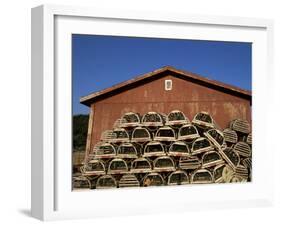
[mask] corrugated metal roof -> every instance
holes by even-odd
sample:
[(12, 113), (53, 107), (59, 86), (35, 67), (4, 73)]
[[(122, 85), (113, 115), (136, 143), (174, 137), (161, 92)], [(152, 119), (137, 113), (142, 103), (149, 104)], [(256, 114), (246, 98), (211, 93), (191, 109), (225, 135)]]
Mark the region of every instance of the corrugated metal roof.
[(217, 89), (230, 93), (234, 95), (240, 96), (243, 98), (251, 100), (251, 92), (234, 86), (230, 85), (214, 80), (209, 79), (200, 75), (182, 70), (180, 70), (170, 66), (166, 66), (148, 73), (144, 74), (110, 87), (97, 92), (92, 93), (86, 96), (81, 97), (80, 102), (85, 105), (89, 106), (98, 100), (106, 98), (111, 96), (119, 92), (135, 87), (139, 85), (161, 77), (169, 74), (170, 75), (194, 82), (199, 83), (205, 86), (211, 87)]

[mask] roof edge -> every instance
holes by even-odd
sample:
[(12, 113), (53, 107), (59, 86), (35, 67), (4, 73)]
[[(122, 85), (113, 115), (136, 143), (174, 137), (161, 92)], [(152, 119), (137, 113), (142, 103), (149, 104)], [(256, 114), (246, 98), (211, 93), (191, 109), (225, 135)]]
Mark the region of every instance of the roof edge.
[(92, 102), (95, 102), (95, 99), (104, 95), (120, 89), (130, 85), (155, 76), (155, 75), (160, 74), (166, 71), (169, 71), (173, 73), (178, 74), (184, 77), (207, 84), (211, 84), (213, 86), (220, 88), (226, 89), (234, 93), (241, 94), (247, 97), (251, 97), (252, 95), (251, 91), (243, 89), (242, 89), (238, 87), (214, 80), (212, 80), (197, 74), (183, 70), (177, 69), (171, 66), (165, 66), (163, 67), (155, 70), (135, 77), (131, 79), (125, 81), (99, 91), (88, 94), (90, 95), (82, 96), (80, 99), (80, 103), (81, 103), (87, 106), (90, 106)]

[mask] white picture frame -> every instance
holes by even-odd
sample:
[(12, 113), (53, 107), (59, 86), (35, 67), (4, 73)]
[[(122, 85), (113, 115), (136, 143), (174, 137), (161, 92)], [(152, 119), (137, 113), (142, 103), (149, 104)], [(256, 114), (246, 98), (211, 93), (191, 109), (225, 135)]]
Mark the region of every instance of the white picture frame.
[[(273, 177), (267, 177), (265, 171), (273, 170), (273, 145), (264, 134), (269, 132), (264, 120), (269, 118), (267, 113), (271, 108), (268, 98), (271, 94), (271, 86), (273, 54), (273, 24), (271, 20), (248, 18), (176, 14), (167, 12), (160, 13), (123, 11), (112, 9), (85, 8), (65, 6), (44, 5), (32, 9), (32, 187), (32, 195), (31, 210), (32, 216), (42, 220), (49, 220), (137, 214), (153, 213), (171, 211), (184, 211), (198, 209), (249, 207), (271, 205), (273, 201)], [(140, 193), (138, 189), (123, 189), (82, 192), (71, 192), (71, 37), (71, 33), (77, 33), (149, 37), (233, 41), (245, 41), (253, 43), (253, 62), (252, 66), (253, 78), (253, 162), (253, 182), (242, 184), (207, 185), (201, 186), (194, 185), (188, 187), (182, 186), (161, 187), (143, 189)], [(118, 203), (118, 208), (110, 207), (109, 202)]]

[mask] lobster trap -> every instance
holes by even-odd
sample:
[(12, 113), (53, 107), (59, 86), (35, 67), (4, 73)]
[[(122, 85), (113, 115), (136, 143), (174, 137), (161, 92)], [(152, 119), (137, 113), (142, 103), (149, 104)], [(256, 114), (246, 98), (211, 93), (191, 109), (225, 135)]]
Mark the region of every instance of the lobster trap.
[(168, 180), (168, 185), (182, 185), (189, 184), (190, 182), (189, 178), (186, 172), (181, 170), (179, 170), (174, 172), (173, 172), (169, 175)]
[(200, 184), (213, 183), (214, 180), (211, 171), (210, 171), (206, 169), (199, 169), (195, 171), (191, 176), (191, 183), (196, 184)]
[(148, 173), (152, 171), (152, 166), (150, 162), (150, 161), (145, 158), (141, 157), (141, 158), (136, 159), (131, 163), (131, 167), (130, 172), (133, 173)]
[(189, 156), (191, 153), (188, 146), (185, 142), (179, 141), (175, 141), (177, 142), (172, 143), (169, 148), (168, 154), (171, 156), (176, 156), (174, 157), (183, 156)]
[(131, 112), (127, 112), (129, 113), (126, 113), (122, 116), (120, 121), (119, 126), (123, 128), (132, 127), (136, 127), (141, 125), (141, 118), (139, 114), (137, 113)]
[(190, 123), (189, 119), (186, 117), (184, 113), (178, 110), (173, 110), (175, 111), (172, 111), (168, 114), (166, 123), (164, 124), (166, 125), (174, 127), (172, 126), (176, 126), (175, 127), (181, 126), (185, 124)]
[(95, 159), (104, 158), (112, 158), (116, 156), (116, 150), (115, 146), (109, 143), (100, 143), (96, 145), (95, 145), (93, 149), (93, 151), (90, 156), (92, 158), (97, 158)]
[(225, 167), (225, 164), (219, 164), (221, 165), (217, 165), (214, 169), (213, 173), (214, 175), (214, 179), (215, 183), (222, 183), (223, 181), (223, 171)]
[(138, 157), (138, 153), (136, 147), (131, 143), (123, 143), (118, 147), (117, 154), (118, 158), (136, 158)]
[(143, 179), (143, 185), (144, 187), (151, 186), (160, 186), (165, 185), (165, 183), (163, 177), (158, 173), (150, 173), (146, 175)]
[(234, 119), (236, 120), (231, 121), (230, 126), (230, 128), (238, 132), (246, 134), (250, 133), (251, 127), (250, 129), (250, 125), (248, 121), (239, 119)]
[(139, 187), (140, 185), (140, 183), (134, 174), (124, 174), (121, 178), (119, 182), (119, 188), (128, 187)]
[(214, 145), (216, 148), (221, 149), (221, 148), (225, 141), (224, 142), (224, 138), (223, 133), (216, 129), (211, 129), (204, 133), (204, 134)]
[(236, 143), (233, 148), (233, 150), (239, 154), (239, 155), (243, 157), (248, 158), (251, 156), (251, 147), (245, 142), (241, 142), (243, 141)]
[(128, 167), (126, 161), (122, 160), (124, 159), (118, 158), (117, 159), (113, 159), (109, 164), (108, 169), (108, 174), (116, 174), (127, 173), (128, 171)]
[(84, 190), (85, 189), (91, 189), (91, 183), (89, 179), (87, 177), (83, 176), (79, 176), (77, 177), (73, 177), (72, 180), (72, 185), (73, 189), (77, 190), (78, 189)]
[(165, 172), (174, 171), (175, 169), (175, 164), (172, 158), (168, 156), (163, 156), (156, 158), (153, 162), (153, 170), (156, 172)]
[(187, 141), (195, 139), (200, 137), (200, 136), (197, 129), (194, 125), (188, 124), (186, 125), (182, 125), (184, 126), (180, 127), (178, 134), (178, 140), (187, 140)]
[(197, 113), (194, 117), (192, 121), (192, 123), (200, 127), (213, 128), (214, 128), (214, 121), (212, 117), (211, 117), (209, 113), (205, 112), (199, 112), (201, 113)]
[(213, 150), (214, 149), (210, 141), (207, 139), (203, 137), (199, 137), (201, 138), (197, 138), (192, 144), (192, 154), (194, 155), (209, 151)]
[(148, 143), (145, 146), (144, 150), (143, 157), (148, 157), (161, 156), (165, 155), (165, 149), (162, 143), (157, 141), (152, 141)]
[(148, 127), (159, 127), (164, 125), (164, 120), (163, 116), (156, 112), (149, 112), (145, 114), (142, 118), (142, 125)]
[(168, 126), (163, 126), (165, 127), (161, 127), (158, 129), (154, 138), (155, 141), (166, 141), (171, 142), (176, 140), (176, 136), (175, 132), (172, 128)]
[(143, 127), (137, 127), (133, 130), (132, 135), (131, 141), (133, 142), (137, 142), (141, 143), (144, 142), (148, 142), (152, 140), (151, 135), (147, 128)]
[(225, 160), (231, 167), (233, 169), (234, 169), (238, 166), (240, 162), (240, 158), (238, 154), (230, 148), (226, 148), (224, 149), (223, 149), (219, 151), (221, 155)]
[(204, 153), (202, 157), (202, 168), (207, 168), (215, 166), (219, 164), (225, 163), (224, 162), (224, 161), (218, 152), (214, 151), (211, 151)]
[(102, 175), (106, 174), (106, 171), (104, 162), (102, 160), (94, 159), (95, 160), (91, 160), (85, 164), (85, 165), (81, 167), (81, 171), (83, 175), (92, 175), (90, 176), (98, 175)]
[(197, 156), (189, 156), (187, 157), (181, 157), (179, 161), (179, 166), (181, 169), (188, 170), (192, 170), (197, 169), (201, 167), (201, 162)]
[(111, 188), (115, 188), (117, 187), (117, 183), (115, 179), (115, 178), (110, 175), (104, 175), (102, 176), (97, 179), (96, 186), (97, 189), (104, 189)]
[(127, 131), (123, 128), (116, 128), (113, 130), (106, 130), (106, 131), (102, 133), (101, 140), (105, 142), (116, 143), (125, 142), (129, 142), (129, 135)]
[(224, 130), (223, 133), (223, 135), (226, 143), (227, 142), (233, 144), (237, 143), (238, 141), (238, 136), (236, 132), (237, 131), (235, 131), (231, 129), (228, 128)]

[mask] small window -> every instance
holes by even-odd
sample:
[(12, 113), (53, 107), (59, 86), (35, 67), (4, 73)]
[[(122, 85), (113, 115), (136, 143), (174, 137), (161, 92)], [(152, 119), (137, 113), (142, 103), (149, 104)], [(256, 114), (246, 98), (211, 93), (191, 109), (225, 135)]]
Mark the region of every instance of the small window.
[(165, 80), (165, 90), (172, 90), (172, 80)]

